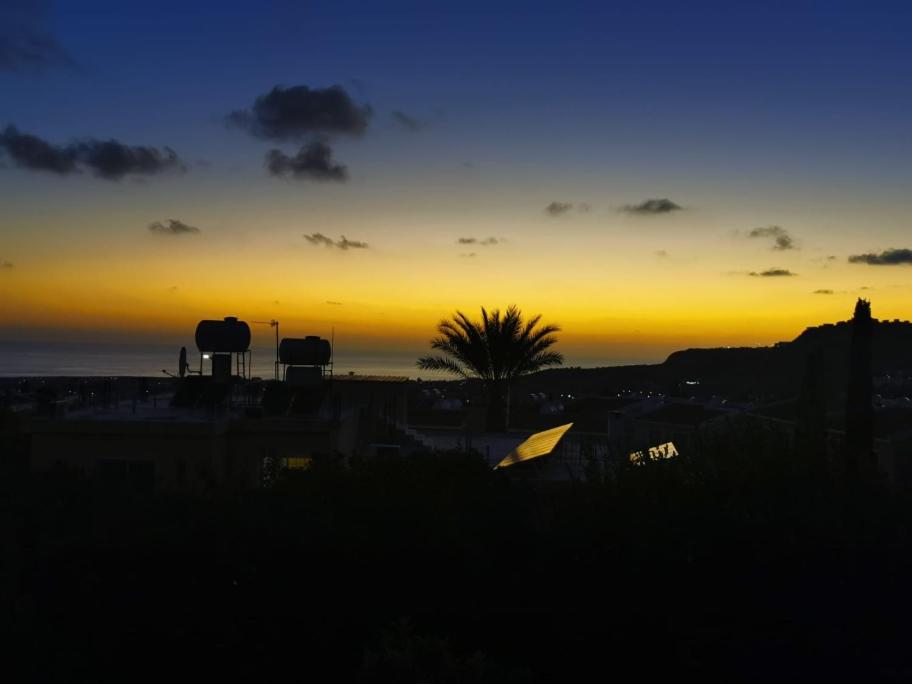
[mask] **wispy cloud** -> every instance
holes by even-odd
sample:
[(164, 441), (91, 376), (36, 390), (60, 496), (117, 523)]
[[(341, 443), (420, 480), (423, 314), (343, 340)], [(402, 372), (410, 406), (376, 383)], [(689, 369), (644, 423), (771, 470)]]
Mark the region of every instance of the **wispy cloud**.
[(638, 204), (628, 204), (621, 207), (620, 211), (636, 215), (660, 215), (682, 210), (684, 208), (668, 198), (650, 198)]
[(398, 110), (392, 112), (392, 117), (395, 123), (409, 132), (416, 133), (422, 130), (426, 127), (426, 124), (418, 119)]
[(14, 264), (12, 262), (5, 260), (0, 260), (0, 270), (9, 270), (14, 268)]
[(796, 274), (787, 269), (777, 268), (770, 268), (760, 272), (753, 271), (748, 273), (750, 276), (763, 277), (787, 277), (796, 276)]
[(545, 213), (555, 217), (563, 215), (571, 211), (573, 207), (573, 203), (553, 201), (544, 208)]
[(148, 231), (158, 234), (175, 236), (191, 234), (198, 234), (202, 231), (197, 227), (189, 225), (179, 220), (173, 219), (169, 219), (164, 222), (157, 221), (150, 223), (147, 227)]
[(872, 265), (895, 265), (912, 264), (912, 250), (903, 248), (898, 249), (894, 248), (884, 250), (880, 253), (868, 253), (848, 256), (848, 262)]
[(780, 226), (774, 225), (769, 226), (753, 228), (748, 234), (748, 238), (773, 238), (773, 244), (772, 249), (780, 251), (795, 249), (796, 248), (792, 237), (785, 229)]
[(544, 213), (554, 217), (564, 216), (575, 210), (580, 213), (587, 213), (591, 211), (591, 205), (584, 203), (563, 202), (559, 201), (553, 201), (544, 208)]
[(336, 247), (343, 250), (352, 249), (364, 249), (368, 248), (368, 243), (361, 241), (349, 240), (343, 235), (340, 240), (336, 242)]
[(304, 239), (313, 245), (323, 245), (329, 247), (335, 246), (335, 241), (321, 233), (317, 232), (310, 235), (303, 235)]
[(456, 244), (465, 245), (495, 246), (499, 244), (503, 241), (493, 237), (481, 239), (473, 237), (459, 237)]
[(370, 246), (365, 242), (347, 239), (343, 234), (339, 240), (335, 240), (321, 233), (317, 232), (309, 235), (303, 235), (304, 239), (312, 245), (339, 249), (344, 251), (351, 249), (366, 249)]
[(834, 290), (830, 289), (818, 289), (814, 291), (813, 290), (813, 294), (824, 295), (830, 295), (834, 294)]

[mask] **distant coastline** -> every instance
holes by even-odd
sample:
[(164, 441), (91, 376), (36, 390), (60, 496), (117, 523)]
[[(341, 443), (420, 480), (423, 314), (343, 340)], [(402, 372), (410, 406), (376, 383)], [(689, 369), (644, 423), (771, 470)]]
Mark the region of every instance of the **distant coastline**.
[[(33, 342), (0, 340), (0, 377), (10, 378), (21, 377), (165, 377), (161, 370), (175, 372), (179, 345), (157, 344), (97, 344), (85, 342)], [(348, 352), (343, 349), (337, 351), (335, 369), (336, 374), (356, 373), (366, 375), (397, 375), (428, 380), (452, 379), (445, 376), (419, 370), (414, 363), (423, 350), (385, 351), (366, 353), (362, 351)], [(583, 359), (570, 356), (567, 361), (566, 367), (593, 368), (638, 365), (643, 361), (620, 359)], [(266, 378), (273, 376), (273, 349), (262, 347), (253, 349), (253, 374)], [(192, 360), (196, 350), (187, 342), (188, 349)], [(661, 363), (663, 359), (657, 359), (654, 363)]]

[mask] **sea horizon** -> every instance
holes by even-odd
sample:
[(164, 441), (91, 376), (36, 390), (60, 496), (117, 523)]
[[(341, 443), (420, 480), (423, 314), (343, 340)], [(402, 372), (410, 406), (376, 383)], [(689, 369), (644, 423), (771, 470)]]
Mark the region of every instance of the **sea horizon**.
[[(82, 341), (40, 341), (0, 340), (0, 377), (165, 377), (164, 371), (177, 375), (177, 363), (180, 345), (160, 343), (97, 343)], [(444, 373), (423, 371), (417, 368), (416, 360), (427, 351), (419, 349), (387, 350), (371, 351), (336, 349), (333, 370), (335, 374), (403, 376), (413, 379), (437, 380), (454, 379)], [(584, 357), (568, 355), (562, 367), (592, 368), (660, 363), (665, 359), (633, 359), (617, 357)], [(253, 346), (252, 351), (252, 376), (267, 379), (273, 377), (275, 358), (273, 348)], [(186, 345), (191, 368), (195, 368), (199, 362), (198, 352), (190, 345)]]

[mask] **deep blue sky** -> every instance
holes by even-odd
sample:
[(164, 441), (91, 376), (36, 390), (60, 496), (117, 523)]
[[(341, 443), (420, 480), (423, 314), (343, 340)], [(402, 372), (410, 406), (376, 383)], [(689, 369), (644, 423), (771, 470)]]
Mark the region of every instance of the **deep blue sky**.
[(42, 80), (4, 78), (4, 115), (47, 136), (142, 134), (176, 144), (199, 137), (201, 129), (187, 125), (244, 105), (272, 84), (344, 85), (383, 114), (400, 109), (423, 119), (445, 118), (454, 137), (468, 130), (479, 147), (516, 130), (539, 134), (545, 149), (587, 140), (584, 136), (652, 134), (662, 143), (689, 149), (688, 137), (710, 150), (738, 143), (742, 154), (759, 151), (767, 141), (787, 141), (800, 147), (851, 146), (844, 138), (847, 124), (868, 144), (886, 147), (903, 132), (910, 105), (910, 11), (908, 3), (812, 2), (436, 3), (432, 2), (138, 3), (88, 1), (55, 3), (46, 10), (46, 26), (78, 64), (78, 71), (49, 70)]

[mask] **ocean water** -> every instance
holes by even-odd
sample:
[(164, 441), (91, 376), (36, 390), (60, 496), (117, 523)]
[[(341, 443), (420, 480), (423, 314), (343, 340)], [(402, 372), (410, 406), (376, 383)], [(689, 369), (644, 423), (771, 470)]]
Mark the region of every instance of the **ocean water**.
[[(162, 345), (100, 344), (76, 342), (47, 343), (0, 341), (0, 377), (41, 376), (163, 376), (163, 370), (177, 375), (180, 345)], [(430, 375), (419, 370), (415, 365), (418, 353), (383, 352), (368, 354), (340, 351), (336, 355), (334, 372), (379, 375), (398, 375), (431, 379)], [(252, 349), (253, 376), (272, 378), (274, 371), (275, 353), (273, 348)], [(199, 356), (195, 349), (188, 345), (188, 360), (192, 369), (199, 368)]]
[[(78, 342), (38, 342), (0, 341), (0, 377), (43, 376), (133, 376), (162, 377), (164, 371), (177, 374), (179, 345), (102, 344)], [(425, 350), (383, 351), (369, 353), (337, 349), (334, 367), (334, 374), (355, 373), (361, 375), (393, 375), (430, 380), (446, 379), (450, 376), (418, 370), (416, 360)], [(254, 348), (252, 356), (253, 375), (267, 379), (273, 377), (275, 356), (273, 347)], [(643, 362), (620, 359), (585, 359), (567, 358), (566, 365), (589, 367), (623, 365)], [(198, 368), (199, 356), (195, 349), (188, 345), (188, 359), (193, 369)]]

